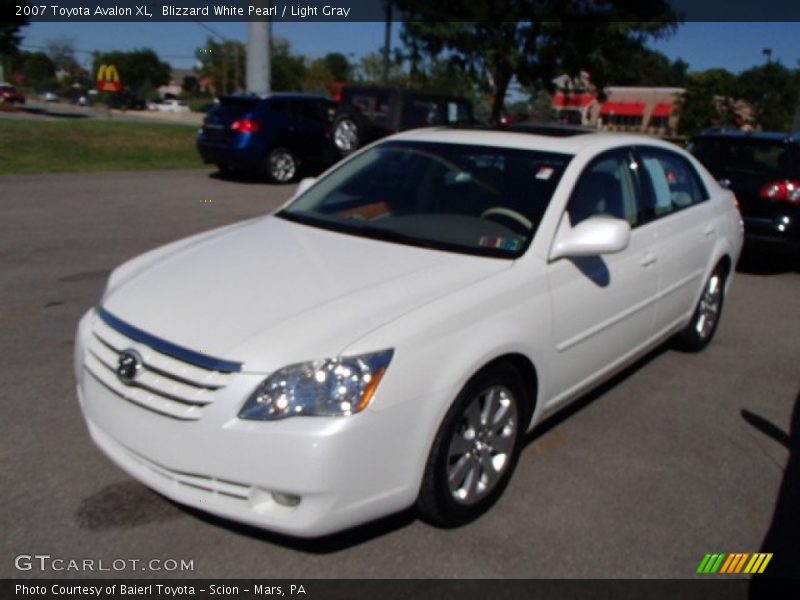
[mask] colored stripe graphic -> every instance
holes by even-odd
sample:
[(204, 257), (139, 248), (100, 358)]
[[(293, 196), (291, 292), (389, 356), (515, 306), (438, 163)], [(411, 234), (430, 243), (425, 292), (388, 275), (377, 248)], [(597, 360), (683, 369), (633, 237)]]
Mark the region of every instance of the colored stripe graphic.
[(771, 559), (773, 555), (772, 553), (755, 553), (750, 561), (744, 571), (746, 573), (762, 573)]
[(769, 553), (707, 553), (702, 560), (696, 571), (699, 574), (735, 574), (742, 573), (750, 574), (763, 573), (773, 554)]

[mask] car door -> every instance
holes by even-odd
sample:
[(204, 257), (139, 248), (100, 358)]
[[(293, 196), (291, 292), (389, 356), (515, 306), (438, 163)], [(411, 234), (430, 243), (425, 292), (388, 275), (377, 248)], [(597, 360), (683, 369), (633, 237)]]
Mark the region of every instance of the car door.
[(642, 187), (646, 203), (653, 207), (651, 219), (658, 239), (657, 252), (660, 264), (659, 299), (655, 317), (655, 328), (657, 333), (665, 333), (687, 318), (693, 310), (709, 264), (718, 232), (715, 223), (714, 207), (697, 173), (685, 157), (666, 149), (650, 147), (640, 147), (636, 149), (641, 165)]
[(559, 227), (573, 226), (593, 216), (611, 216), (627, 220), (632, 227), (629, 246), (619, 253), (597, 256), (558, 259), (548, 264), (548, 280), (552, 305), (552, 338), (554, 346), (548, 371), (551, 388), (555, 393), (550, 403), (552, 407), (579, 394), (616, 365), (626, 360), (646, 344), (652, 335), (658, 284), (658, 264), (654, 229), (646, 225), (646, 212), (642, 199), (638, 174), (639, 167), (629, 148), (603, 153), (588, 164), (576, 183)]

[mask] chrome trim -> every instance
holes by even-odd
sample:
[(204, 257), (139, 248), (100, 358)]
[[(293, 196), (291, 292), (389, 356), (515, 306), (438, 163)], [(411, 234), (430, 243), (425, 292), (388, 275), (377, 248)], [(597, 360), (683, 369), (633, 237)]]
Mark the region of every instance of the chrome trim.
[(135, 327), (114, 316), (102, 307), (98, 307), (97, 312), (99, 317), (109, 326), (132, 340), (142, 343), (163, 354), (190, 364), (206, 369), (225, 373), (240, 372), (242, 368), (243, 363), (225, 360), (191, 350), (164, 340)]

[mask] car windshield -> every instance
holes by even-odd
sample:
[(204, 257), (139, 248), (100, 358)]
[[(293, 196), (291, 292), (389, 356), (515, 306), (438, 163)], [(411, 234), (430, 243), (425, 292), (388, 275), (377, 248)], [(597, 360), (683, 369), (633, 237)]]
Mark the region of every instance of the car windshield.
[(519, 257), (531, 242), (557, 184), (571, 156), (526, 150), (455, 144), (416, 142), (388, 142), (372, 148), (344, 163), (299, 197), (278, 215), (289, 220), (350, 234), (450, 251), (506, 258)]

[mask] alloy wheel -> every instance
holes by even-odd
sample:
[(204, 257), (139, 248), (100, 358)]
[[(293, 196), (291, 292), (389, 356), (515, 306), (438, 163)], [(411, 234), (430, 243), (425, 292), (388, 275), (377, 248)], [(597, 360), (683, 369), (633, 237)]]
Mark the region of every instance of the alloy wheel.
[(478, 394), (467, 406), (450, 442), (447, 463), (447, 476), (451, 497), (460, 505), (474, 505), (492, 491), (511, 462), (519, 422), (517, 405), (510, 390), (503, 386), (495, 385)]

